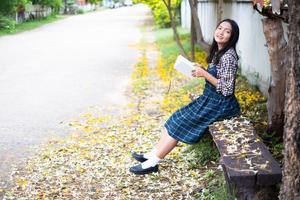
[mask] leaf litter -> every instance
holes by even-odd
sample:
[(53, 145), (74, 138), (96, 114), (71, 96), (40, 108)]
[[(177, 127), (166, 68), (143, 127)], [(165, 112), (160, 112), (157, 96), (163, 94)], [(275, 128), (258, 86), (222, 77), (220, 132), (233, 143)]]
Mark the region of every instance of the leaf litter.
[[(146, 74), (148, 84), (142, 83), (142, 90), (131, 88), (127, 91), (130, 101), (127, 107), (97, 108), (91, 108), (89, 112), (81, 114), (78, 118), (73, 119), (68, 122), (70, 133), (66, 138), (51, 140), (45, 145), (36, 150), (37, 154), (27, 160), (26, 167), (15, 167), (12, 172), (11, 177), (13, 184), (11, 188), (4, 189), (4, 199), (99, 199), (192, 199), (194, 194), (198, 191), (201, 184), (201, 177), (204, 172), (200, 166), (196, 167), (189, 164), (193, 158), (193, 154), (186, 153), (187, 145), (181, 143), (160, 164), (160, 172), (151, 174), (139, 176), (131, 174), (128, 169), (137, 163), (130, 155), (130, 151), (145, 152), (150, 150), (158, 139), (161, 132), (162, 126), (168, 116), (159, 109), (164, 90), (159, 79), (155, 73)], [(114, 115), (109, 114), (105, 115), (102, 113), (113, 113), (117, 110)], [(132, 87), (140, 87), (138, 83)], [(135, 76), (137, 80), (139, 76)]]

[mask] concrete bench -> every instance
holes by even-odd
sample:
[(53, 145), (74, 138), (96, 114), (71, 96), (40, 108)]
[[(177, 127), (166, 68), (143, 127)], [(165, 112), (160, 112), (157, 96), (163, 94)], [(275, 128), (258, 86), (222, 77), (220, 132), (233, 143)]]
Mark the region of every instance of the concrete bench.
[(277, 183), (281, 182), (282, 175), (280, 166), (276, 160), (272, 156), (265, 145), (255, 133), (253, 126), (245, 117), (237, 117), (229, 120), (220, 121), (210, 125), (209, 130), (220, 153), (221, 157), (221, 163), (227, 183), (229, 191), (229, 198), (232, 199), (235, 195), (238, 199), (247, 200), (260, 199), (258, 196), (267, 191), (273, 190)]

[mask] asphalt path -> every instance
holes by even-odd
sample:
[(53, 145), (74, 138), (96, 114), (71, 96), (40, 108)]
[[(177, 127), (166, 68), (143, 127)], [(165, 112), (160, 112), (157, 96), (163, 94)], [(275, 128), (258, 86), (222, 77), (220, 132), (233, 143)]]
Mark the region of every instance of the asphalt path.
[(111, 9), (69, 17), (27, 32), (0, 38), (0, 174), (1, 182), (5, 182), (7, 178), (13, 163), (27, 157), (30, 153), (33, 146), (38, 145), (52, 137), (61, 136), (67, 134), (61, 123), (73, 117), (77, 116), (91, 106), (102, 106), (126, 104), (126, 99), (124, 91), (129, 82), (133, 66), (137, 61), (140, 52), (133, 46), (139, 42), (142, 36), (141, 27), (149, 15), (149, 9), (141, 4), (136, 6)]

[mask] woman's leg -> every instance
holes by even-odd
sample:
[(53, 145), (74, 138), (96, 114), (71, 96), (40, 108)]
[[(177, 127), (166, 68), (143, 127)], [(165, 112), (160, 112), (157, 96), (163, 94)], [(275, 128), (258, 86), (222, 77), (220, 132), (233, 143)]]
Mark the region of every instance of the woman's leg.
[(157, 144), (155, 148), (150, 152), (144, 155), (147, 160), (138, 165), (134, 166), (130, 168), (130, 172), (134, 173), (135, 174), (146, 174), (159, 171), (158, 170), (158, 162), (165, 157), (168, 153), (172, 151), (173, 148), (177, 145), (178, 141), (171, 137), (168, 133), (166, 129), (165, 128), (161, 135), (160, 139)]
[(166, 129), (164, 128), (159, 141), (156, 146), (157, 151), (155, 155), (161, 159), (163, 159), (168, 153), (172, 151), (175, 146), (177, 145), (178, 141), (171, 137), (168, 133)]

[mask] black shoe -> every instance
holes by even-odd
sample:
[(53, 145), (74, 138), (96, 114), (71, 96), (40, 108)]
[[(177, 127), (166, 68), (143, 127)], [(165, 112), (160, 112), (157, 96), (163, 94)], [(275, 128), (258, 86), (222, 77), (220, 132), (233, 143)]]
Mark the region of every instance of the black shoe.
[(131, 154), (133, 158), (140, 162), (144, 162), (145, 161), (149, 159), (145, 158), (143, 154), (139, 154), (135, 152), (132, 152)]
[(155, 167), (151, 167), (144, 169), (143, 169), (141, 164), (134, 166), (129, 169), (129, 171), (135, 174), (139, 175), (150, 174), (148, 173), (158, 172), (158, 165), (153, 166)]

